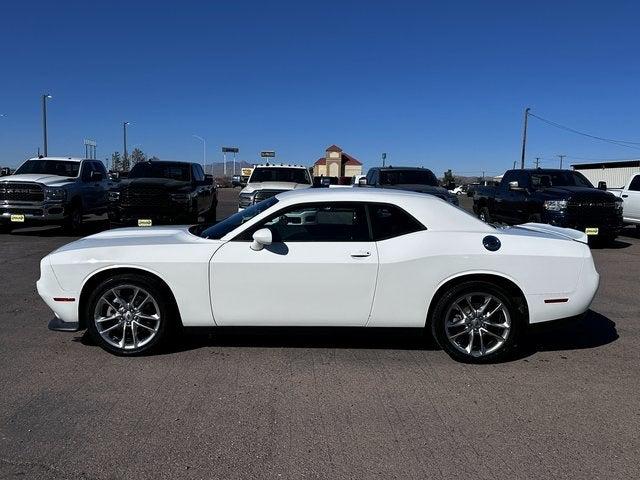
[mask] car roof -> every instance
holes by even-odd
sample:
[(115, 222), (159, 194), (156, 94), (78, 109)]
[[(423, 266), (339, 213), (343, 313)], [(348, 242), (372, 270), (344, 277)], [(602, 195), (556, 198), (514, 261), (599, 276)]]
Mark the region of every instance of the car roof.
[(48, 160), (60, 161), (81, 162), (84, 160), (92, 160), (90, 159), (86, 159), (75, 157), (34, 157), (27, 160), (41, 161)]
[(305, 201), (364, 201), (394, 203), (394, 200), (412, 198), (430, 202), (439, 202), (444, 201), (434, 196), (417, 192), (389, 189), (382, 189), (367, 187), (354, 187), (342, 189), (318, 188), (295, 189), (284, 192), (277, 195), (278, 199), (296, 202)]
[(255, 168), (293, 168), (306, 169), (308, 168), (302, 165), (282, 164), (283, 163), (277, 164), (272, 164), (268, 163), (266, 164), (261, 164), (255, 165), (254, 169)]
[(431, 171), (430, 169), (423, 167), (404, 167), (400, 166), (396, 167), (392, 166), (387, 166), (389, 167), (372, 167), (371, 170), (390, 171), (406, 170), (417, 171), (424, 171), (426, 170)]

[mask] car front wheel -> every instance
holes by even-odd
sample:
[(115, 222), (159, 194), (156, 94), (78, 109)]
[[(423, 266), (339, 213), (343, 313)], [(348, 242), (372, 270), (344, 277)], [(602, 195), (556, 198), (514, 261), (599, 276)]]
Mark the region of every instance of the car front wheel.
[(517, 343), (523, 328), (523, 316), (516, 301), (502, 288), (493, 284), (484, 282), (467, 282), (452, 288), (439, 299), (433, 311), (431, 326), (433, 335), (440, 346), (455, 360), (470, 363), (486, 363), (499, 361), (505, 359)]
[(142, 275), (126, 274), (109, 278), (98, 285), (87, 303), (85, 314), (89, 332), (94, 339), (102, 348), (115, 354), (127, 356), (147, 353), (161, 346), (165, 339), (174, 315), (174, 310), (159, 282)]

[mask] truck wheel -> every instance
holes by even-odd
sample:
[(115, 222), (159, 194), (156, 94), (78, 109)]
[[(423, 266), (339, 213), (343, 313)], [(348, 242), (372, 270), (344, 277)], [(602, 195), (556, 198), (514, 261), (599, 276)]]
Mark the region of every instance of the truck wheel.
[(216, 221), (217, 201), (214, 201), (211, 206), (210, 208), (204, 215), (205, 222), (210, 223), (215, 223)]
[(69, 214), (63, 225), (64, 232), (71, 234), (75, 234), (79, 233), (82, 228), (83, 224), (83, 216), (82, 207), (78, 204), (72, 204)]
[(487, 207), (481, 207), (478, 215), (480, 219), (481, 220), (486, 223), (490, 223), (491, 221), (491, 217), (489, 211)]
[(470, 363), (487, 363), (505, 359), (516, 345), (525, 325), (523, 316), (519, 310), (517, 301), (503, 288), (488, 282), (470, 281), (453, 287), (440, 298), (435, 306), (431, 320), (431, 327), (434, 338), (443, 350), (455, 360)]

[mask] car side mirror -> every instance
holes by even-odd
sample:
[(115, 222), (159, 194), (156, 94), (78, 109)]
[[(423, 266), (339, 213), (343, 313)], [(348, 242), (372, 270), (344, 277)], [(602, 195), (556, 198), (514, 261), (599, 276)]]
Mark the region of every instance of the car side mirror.
[(271, 245), (273, 240), (272, 233), (268, 228), (263, 228), (258, 230), (252, 235), (253, 241), (250, 245), (250, 248), (255, 251), (260, 251), (266, 246)]
[(362, 186), (367, 185), (367, 181), (366, 178), (360, 178), (358, 181), (358, 185)]
[(95, 182), (101, 181), (103, 180), (103, 176), (101, 172), (93, 171), (92, 171), (90, 175), (91, 182), (92, 181), (97, 181)]
[(598, 182), (598, 186), (597, 188), (601, 190), (607, 190), (607, 183), (604, 181), (600, 181)]
[(509, 182), (509, 189), (510, 191), (514, 191), (523, 192), (527, 190), (523, 187), (520, 187), (518, 181), (511, 181), (513, 182)]

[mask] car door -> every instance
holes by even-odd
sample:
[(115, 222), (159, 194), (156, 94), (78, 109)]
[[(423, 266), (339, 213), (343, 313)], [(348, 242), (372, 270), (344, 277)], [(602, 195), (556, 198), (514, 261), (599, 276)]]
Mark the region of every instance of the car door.
[(640, 174), (634, 176), (629, 185), (628, 189), (621, 194), (624, 202), (623, 207), (624, 217), (635, 221), (640, 221)]
[[(324, 202), (286, 207), (253, 226), (217, 250), (210, 263), (212, 308), (217, 325), (349, 326), (364, 326), (369, 316), (376, 284), (378, 261), (377, 247), (371, 238), (364, 204), (355, 202)], [(273, 236), (273, 244), (255, 252), (250, 247), (253, 233), (260, 228), (269, 228)]]
[(93, 161), (87, 161), (82, 162), (81, 175), (81, 180), (80, 189), (82, 198), (83, 212), (85, 216), (95, 214), (98, 201), (98, 188), (99, 182), (95, 182), (91, 177), (95, 169)]

